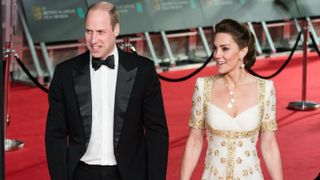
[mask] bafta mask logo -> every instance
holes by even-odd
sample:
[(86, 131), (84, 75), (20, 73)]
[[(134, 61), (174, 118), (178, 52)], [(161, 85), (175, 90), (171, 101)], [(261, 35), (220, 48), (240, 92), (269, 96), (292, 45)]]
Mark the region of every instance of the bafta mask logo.
[(38, 20), (42, 20), (43, 16), (42, 12), (42, 8), (39, 6), (36, 6), (32, 7), (32, 12), (34, 19)]

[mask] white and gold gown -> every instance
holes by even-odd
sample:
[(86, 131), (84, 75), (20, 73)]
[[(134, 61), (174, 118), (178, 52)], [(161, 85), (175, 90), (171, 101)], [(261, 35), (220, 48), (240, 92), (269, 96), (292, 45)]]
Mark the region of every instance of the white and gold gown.
[(211, 103), (211, 90), (215, 77), (205, 77), (203, 78), (198, 78), (197, 80), (193, 97), (191, 118), (189, 124), (191, 128), (200, 129), (206, 129), (208, 146), (205, 161), (205, 168), (202, 176), (202, 180), (262, 180), (263, 176), (261, 171), (259, 159), (257, 155), (256, 146), (259, 132), (272, 131), (277, 131), (277, 125), (275, 119), (275, 93), (273, 83), (271, 80), (264, 80), (257, 78), (258, 92), (258, 104), (245, 110), (235, 117), (232, 117), (220, 108)]

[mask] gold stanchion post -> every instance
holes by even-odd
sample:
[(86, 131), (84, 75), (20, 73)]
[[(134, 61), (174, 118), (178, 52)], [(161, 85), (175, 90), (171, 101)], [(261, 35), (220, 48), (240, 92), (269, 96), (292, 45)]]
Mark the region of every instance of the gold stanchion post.
[(12, 151), (20, 149), (22, 149), (24, 145), (24, 142), (17, 140), (7, 138), (8, 132), (8, 128), (10, 124), (9, 105), (8, 101), (10, 89), (10, 79), (9, 74), (10, 68), (9, 70), (11, 55), (10, 43), (5, 43), (5, 45), (3, 51), (3, 57), (5, 65), (4, 76), (4, 113), (5, 127), (4, 131), (5, 133), (5, 137), (4, 141), (5, 151)]

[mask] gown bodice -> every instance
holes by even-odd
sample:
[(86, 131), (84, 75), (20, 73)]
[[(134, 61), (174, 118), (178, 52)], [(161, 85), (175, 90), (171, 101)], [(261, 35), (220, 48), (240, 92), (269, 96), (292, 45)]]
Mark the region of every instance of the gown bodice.
[(193, 104), (191, 116), (189, 124), (191, 128), (200, 129), (206, 129), (208, 146), (205, 161), (205, 168), (202, 176), (202, 180), (238, 180), (242, 179), (249, 180), (263, 180), (263, 176), (261, 170), (259, 157), (257, 155), (256, 145), (258, 138), (260, 132), (273, 131), (277, 130), (277, 127), (275, 119), (275, 94), (272, 80), (267, 80), (257, 79), (258, 91), (258, 104), (254, 105), (239, 113), (236, 117), (232, 117), (220, 108), (217, 106), (211, 103), (211, 90), (215, 77), (207, 77), (203, 78), (198, 78), (196, 83), (195, 90), (193, 97)]

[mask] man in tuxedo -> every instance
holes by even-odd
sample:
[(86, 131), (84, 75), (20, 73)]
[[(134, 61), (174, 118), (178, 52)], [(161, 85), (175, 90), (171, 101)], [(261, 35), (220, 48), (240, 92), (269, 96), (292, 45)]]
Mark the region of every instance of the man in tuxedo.
[(98, 179), (115, 180), (165, 180), (168, 155), (168, 133), (160, 85), (153, 62), (146, 58), (122, 51), (116, 47), (116, 39), (120, 30), (116, 7), (109, 2), (99, 2), (90, 6), (86, 15), (85, 24), (85, 39), (88, 51), (56, 66), (49, 93), (49, 108), (47, 120), (45, 137), (47, 158), (50, 175), (52, 180), (94, 180)]

